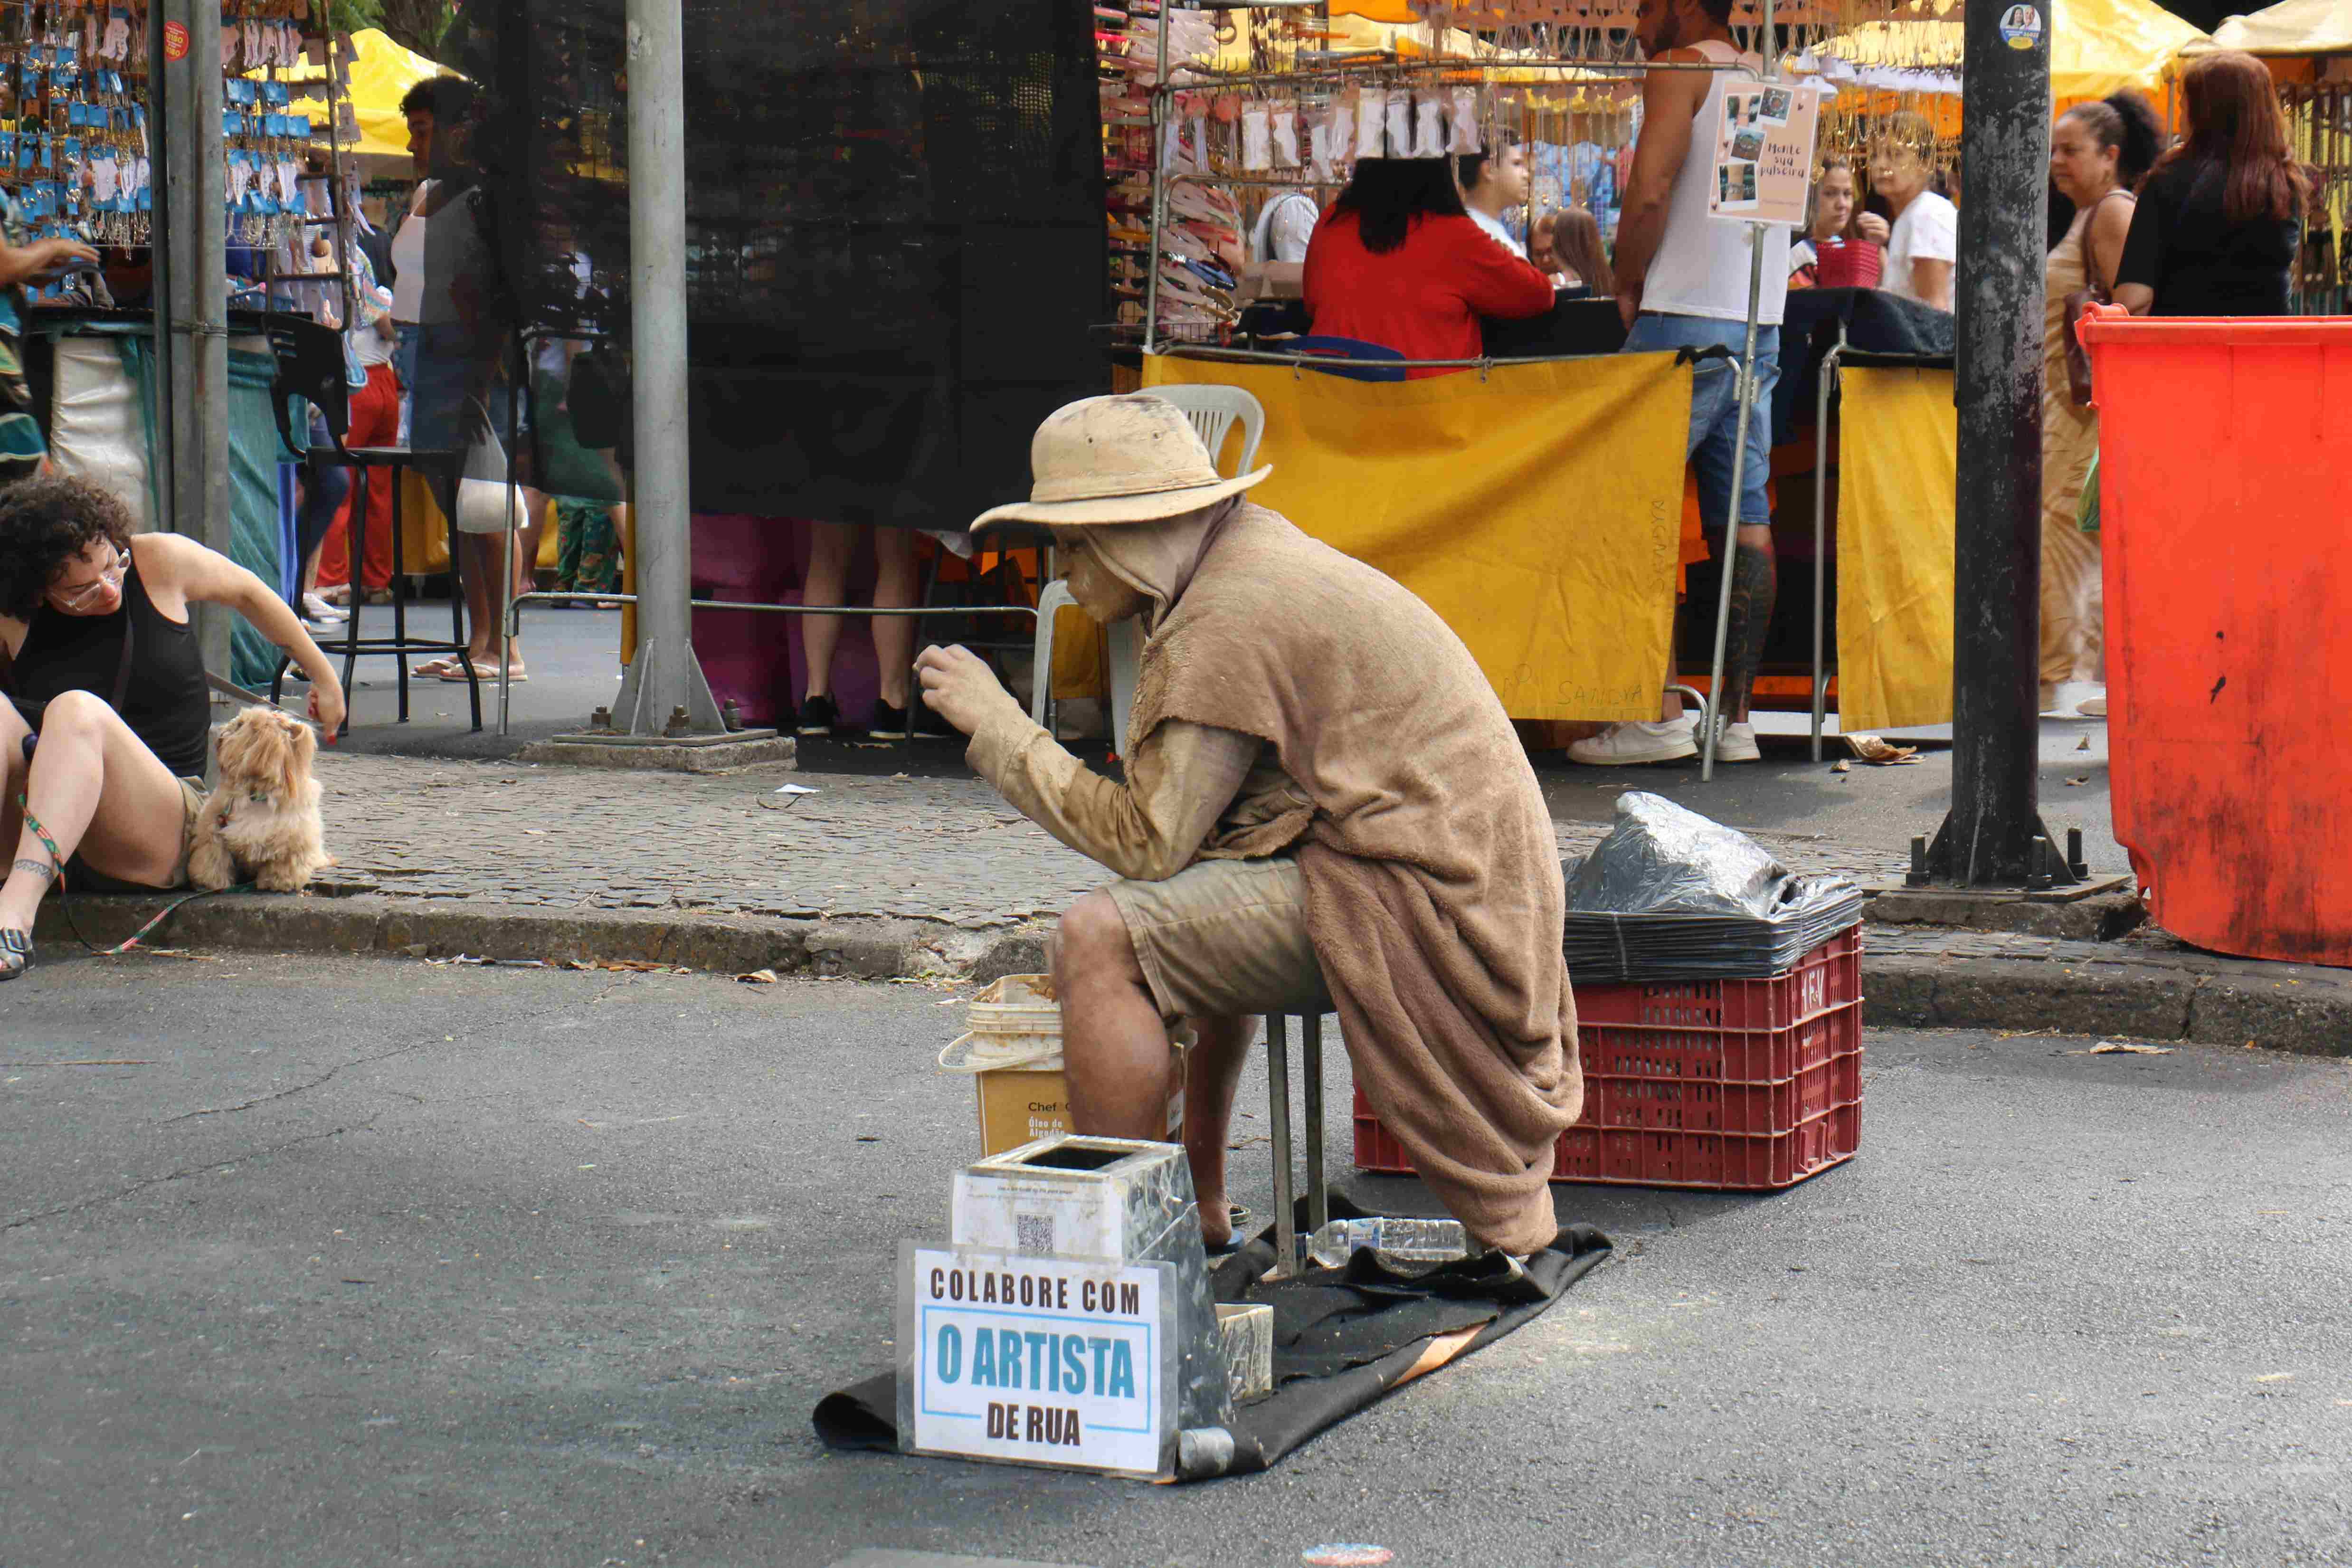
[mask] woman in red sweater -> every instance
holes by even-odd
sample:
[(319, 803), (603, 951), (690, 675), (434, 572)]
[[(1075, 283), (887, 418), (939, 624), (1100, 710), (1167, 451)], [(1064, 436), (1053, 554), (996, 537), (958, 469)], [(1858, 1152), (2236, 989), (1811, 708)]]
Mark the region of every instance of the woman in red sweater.
[[(1359, 161), (1350, 182), (1314, 232), (1303, 268), (1303, 294), (1315, 335), (1354, 339), (1396, 350), (1407, 360), (1476, 359), (1484, 352), (1478, 317), (1523, 318), (1542, 314), (1553, 306), (1554, 287), (1540, 272), (1485, 233), (1467, 215), (1446, 159), (1366, 159)], [(1411, 379), (1447, 373), (1436, 368), (1409, 371)]]

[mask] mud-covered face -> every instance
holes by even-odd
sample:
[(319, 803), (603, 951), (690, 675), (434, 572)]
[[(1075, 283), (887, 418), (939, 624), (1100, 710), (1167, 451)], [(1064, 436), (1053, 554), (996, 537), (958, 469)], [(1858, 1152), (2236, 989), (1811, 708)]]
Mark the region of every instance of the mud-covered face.
[(1113, 573), (1095, 547), (1093, 529), (1056, 527), (1053, 531), (1065, 562), (1065, 580), (1076, 603), (1097, 622), (1107, 625), (1145, 614), (1150, 605), (1148, 596)]

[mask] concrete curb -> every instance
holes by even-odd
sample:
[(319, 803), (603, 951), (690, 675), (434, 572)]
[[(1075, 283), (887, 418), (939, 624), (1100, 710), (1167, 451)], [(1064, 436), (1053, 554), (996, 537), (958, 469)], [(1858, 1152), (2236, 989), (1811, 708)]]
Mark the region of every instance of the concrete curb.
[[(374, 895), (327, 899), (241, 893), (197, 900), (173, 913), (143, 943), (150, 947), (214, 947), (291, 952), (380, 954), (567, 963), (648, 963), (732, 975), (765, 968), (784, 974), (869, 979), (930, 978), (981, 981), (1043, 969), (1045, 931), (1026, 926), (973, 930), (942, 922), (910, 920), (782, 921), (699, 913), (550, 910), (539, 907), (434, 903)], [(90, 943), (107, 947), (123, 940), (169, 900), (133, 894), (75, 898), (71, 923), (57, 900), (43, 905), (34, 935), (52, 955), (79, 951), (73, 924)]]
[[(243, 894), (197, 900), (174, 912), (145, 944), (289, 952), (582, 963), (645, 962), (732, 975), (765, 968), (782, 975), (935, 979), (971, 984), (1045, 969), (1045, 926), (1026, 922), (978, 929), (924, 920), (779, 921), (687, 911), (559, 911), (539, 907), (429, 902), (373, 894), (331, 899)], [(1997, 955), (1916, 951), (1916, 927), (1874, 951), (1865, 942), (1866, 1021), (1874, 1026), (2007, 1029), (2277, 1049), (2316, 1056), (2352, 1057), (2352, 973), (2101, 943), (2003, 937)], [(163, 898), (79, 896), (72, 912), (89, 942), (112, 945), (164, 906)], [(55, 900), (44, 906), (35, 936), (53, 958), (78, 949), (63, 910)]]

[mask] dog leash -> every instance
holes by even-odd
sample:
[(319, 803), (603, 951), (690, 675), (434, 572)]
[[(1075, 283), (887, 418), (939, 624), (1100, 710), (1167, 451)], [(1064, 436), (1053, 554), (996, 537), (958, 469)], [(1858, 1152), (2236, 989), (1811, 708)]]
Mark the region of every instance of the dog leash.
[(16, 799), (25, 823), (50, 855), (57, 872), (57, 890), (74, 937), (89, 952), (100, 957), (114, 957), (128, 953), (181, 908), (196, 900), (215, 893), (250, 890), (253, 884), (240, 883), (226, 889), (194, 890), (175, 898), (125, 940), (113, 947), (102, 949), (90, 942), (80, 930), (66, 884), (66, 861), (53, 837), (30, 810), (26, 795), (20, 792)]

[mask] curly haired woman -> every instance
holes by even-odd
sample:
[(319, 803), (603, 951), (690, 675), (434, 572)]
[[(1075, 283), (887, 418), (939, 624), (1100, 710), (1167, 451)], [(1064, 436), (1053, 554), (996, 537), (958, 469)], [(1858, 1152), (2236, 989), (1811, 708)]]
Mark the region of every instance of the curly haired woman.
[(27, 966), (37, 904), (63, 871), (80, 890), (183, 887), (209, 746), (210, 695), (189, 608), (199, 602), (230, 606), (294, 658), (311, 681), (310, 713), (331, 740), (339, 731), (346, 704), (333, 668), (285, 603), (248, 570), (187, 538), (167, 533), (132, 535), (130, 515), (116, 496), (80, 480), (44, 474), (0, 489), (0, 685), (13, 700), (0, 704), (0, 842), (15, 846), (14, 862), (0, 888), (0, 982), (13, 978)]

